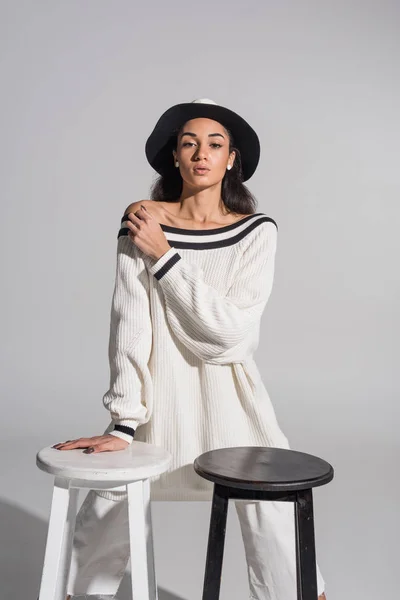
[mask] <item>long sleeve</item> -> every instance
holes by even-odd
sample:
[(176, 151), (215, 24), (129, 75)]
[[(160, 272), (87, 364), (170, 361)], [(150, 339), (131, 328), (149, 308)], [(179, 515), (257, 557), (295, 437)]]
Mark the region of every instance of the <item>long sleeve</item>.
[(108, 355), (110, 368), (110, 387), (103, 397), (103, 404), (110, 412), (114, 427), (109, 433), (128, 441), (132, 441), (135, 429), (150, 419), (153, 406), (153, 388), (148, 363), (152, 347), (152, 327), (149, 300), (149, 277), (140, 251), (126, 235), (120, 235), (118, 239), (115, 284), (112, 299)]
[(212, 363), (221, 364), (240, 361), (247, 357), (254, 348), (257, 341), (260, 319), (272, 290), (277, 240), (277, 227), (272, 221), (262, 223), (245, 238), (248, 242), (243, 251), (235, 280), (225, 296), (204, 281), (202, 269), (182, 258), (177, 249), (172, 247), (159, 259), (149, 267), (149, 271), (158, 281), (164, 293), (168, 321), (172, 329), (181, 342), (199, 358)]

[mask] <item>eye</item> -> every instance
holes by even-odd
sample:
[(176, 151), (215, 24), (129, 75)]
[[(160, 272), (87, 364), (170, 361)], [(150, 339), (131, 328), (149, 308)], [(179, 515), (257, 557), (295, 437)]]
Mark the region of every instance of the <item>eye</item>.
[[(182, 144), (183, 147), (188, 146), (194, 145), (194, 142), (186, 142)], [(214, 143), (210, 144), (211, 146), (218, 147), (218, 148), (222, 147), (222, 145), (217, 143)]]

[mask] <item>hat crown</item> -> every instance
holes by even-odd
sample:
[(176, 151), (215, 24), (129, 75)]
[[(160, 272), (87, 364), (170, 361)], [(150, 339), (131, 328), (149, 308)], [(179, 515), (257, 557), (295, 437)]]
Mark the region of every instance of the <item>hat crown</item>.
[(200, 98), (202, 99), (197, 99), (192, 101), (192, 103), (198, 103), (211, 104), (216, 105), (218, 104), (214, 101), (210, 99), (206, 98)]

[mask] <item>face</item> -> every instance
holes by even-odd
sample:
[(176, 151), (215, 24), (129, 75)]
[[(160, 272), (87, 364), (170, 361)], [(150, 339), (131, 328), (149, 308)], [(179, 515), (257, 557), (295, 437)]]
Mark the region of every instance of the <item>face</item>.
[[(206, 118), (196, 118), (186, 122), (179, 133), (177, 141), (177, 149), (173, 152), (174, 162), (179, 161), (179, 169), (183, 180), (192, 186), (205, 187), (219, 183), (225, 176), (228, 164), (233, 166), (235, 151), (229, 152), (229, 137), (223, 126), (217, 121)], [(203, 171), (195, 170), (205, 166)]]

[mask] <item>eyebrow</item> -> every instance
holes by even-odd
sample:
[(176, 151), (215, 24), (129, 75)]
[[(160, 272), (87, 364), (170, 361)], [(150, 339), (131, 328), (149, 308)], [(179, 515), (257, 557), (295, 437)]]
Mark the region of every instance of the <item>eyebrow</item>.
[[(186, 135), (193, 137), (197, 137), (197, 134), (196, 134), (192, 132), (185, 132), (181, 135), (181, 139)], [(209, 136), (207, 137), (212, 137), (219, 136), (225, 139), (225, 138), (222, 134), (218, 133), (212, 133), (207, 135)]]

